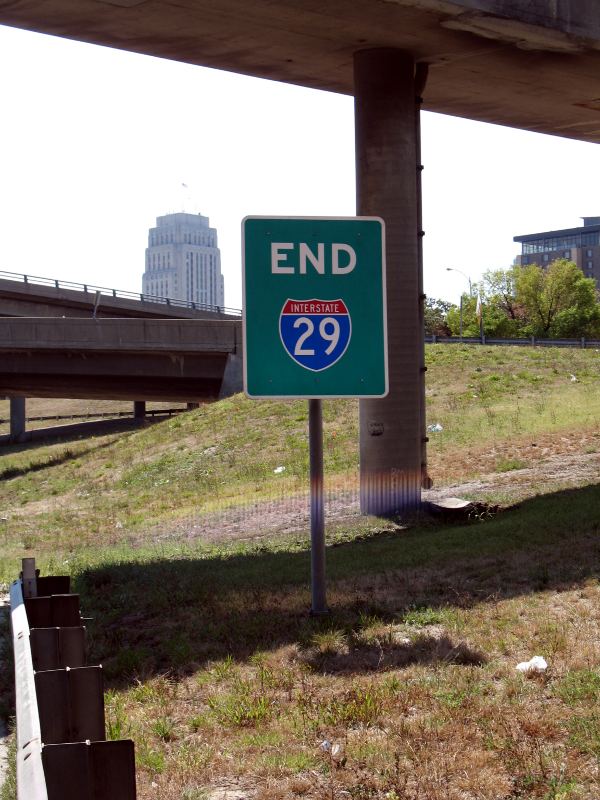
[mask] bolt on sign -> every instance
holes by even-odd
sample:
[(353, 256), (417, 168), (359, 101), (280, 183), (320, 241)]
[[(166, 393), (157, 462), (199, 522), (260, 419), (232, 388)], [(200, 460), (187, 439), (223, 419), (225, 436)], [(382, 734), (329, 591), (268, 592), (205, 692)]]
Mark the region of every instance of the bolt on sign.
[(244, 386), (248, 396), (312, 398), (339, 397), (383, 397), (388, 392), (384, 223), (380, 218), (368, 217), (340, 218), (270, 218), (250, 216), (243, 220), (244, 358)]

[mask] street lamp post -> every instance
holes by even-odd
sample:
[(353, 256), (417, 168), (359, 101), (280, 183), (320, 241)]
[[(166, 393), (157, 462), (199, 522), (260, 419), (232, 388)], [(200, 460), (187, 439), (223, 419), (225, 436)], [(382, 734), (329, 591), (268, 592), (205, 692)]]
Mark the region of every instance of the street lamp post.
[[(472, 285), (471, 278), (465, 273), (460, 270), (455, 268), (447, 267), (445, 271), (452, 271), (457, 272), (467, 279), (469, 286), (469, 297), (473, 296), (472, 295)], [(462, 342), (463, 334), (463, 294), (461, 291), (459, 310), (460, 308), (460, 329), (459, 333), (460, 339)]]

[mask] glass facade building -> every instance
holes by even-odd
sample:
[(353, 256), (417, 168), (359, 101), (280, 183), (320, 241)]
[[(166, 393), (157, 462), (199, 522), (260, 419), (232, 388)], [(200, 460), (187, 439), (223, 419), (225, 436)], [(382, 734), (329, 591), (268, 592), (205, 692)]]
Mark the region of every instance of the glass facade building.
[(583, 226), (567, 229), (528, 234), (514, 237), (514, 241), (520, 243), (522, 248), (520, 259), (522, 265), (535, 264), (546, 266), (553, 261), (560, 258), (566, 258), (576, 263), (586, 276), (595, 279), (600, 286), (600, 217), (583, 217)]

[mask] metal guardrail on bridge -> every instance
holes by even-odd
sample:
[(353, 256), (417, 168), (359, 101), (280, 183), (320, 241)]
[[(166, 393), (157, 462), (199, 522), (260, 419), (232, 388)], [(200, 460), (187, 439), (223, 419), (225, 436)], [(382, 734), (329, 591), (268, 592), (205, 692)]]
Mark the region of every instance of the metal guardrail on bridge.
[(429, 334), (425, 336), (425, 343), (432, 344), (467, 344), (499, 346), (552, 347), (589, 348), (591, 349), (600, 348), (600, 340), (594, 339), (588, 339), (584, 337), (569, 339), (544, 339), (535, 337), (502, 339), (484, 337), (456, 337), (438, 336)]
[(241, 310), (234, 308), (181, 300), (97, 286), (92, 284), (81, 283), (5, 271), (0, 271), (0, 279), (10, 280), (28, 285), (35, 285), (58, 289), (72, 290), (92, 295), (92, 297), (101, 296), (106, 296), (118, 299), (133, 300), (144, 303), (162, 304), (171, 307), (218, 313), (233, 316), (241, 316)]

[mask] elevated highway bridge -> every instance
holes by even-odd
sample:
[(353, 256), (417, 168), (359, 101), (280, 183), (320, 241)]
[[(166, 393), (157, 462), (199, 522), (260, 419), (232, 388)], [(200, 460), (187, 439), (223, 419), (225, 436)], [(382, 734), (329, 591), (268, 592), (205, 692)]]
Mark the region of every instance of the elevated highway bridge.
[(7, 441), (22, 441), (25, 437), (25, 397), (36, 397), (132, 400), (136, 417), (144, 418), (146, 400), (181, 401), (192, 404), (216, 399), (242, 390), (241, 343), (241, 311), (168, 299), (90, 285), (0, 271), (0, 396), (11, 397), (11, 434)]
[(86, 284), (9, 272), (0, 271), (0, 317), (86, 317), (103, 318), (198, 319), (235, 320), (241, 317), (241, 310), (176, 300)]
[(137, 401), (138, 416), (142, 414), (140, 400), (199, 402), (214, 400), (242, 390), (241, 320), (111, 319), (38, 317), (34, 318), (0, 318), (0, 396), (11, 397), (11, 438), (21, 440), (25, 431), (25, 397), (116, 399)]

